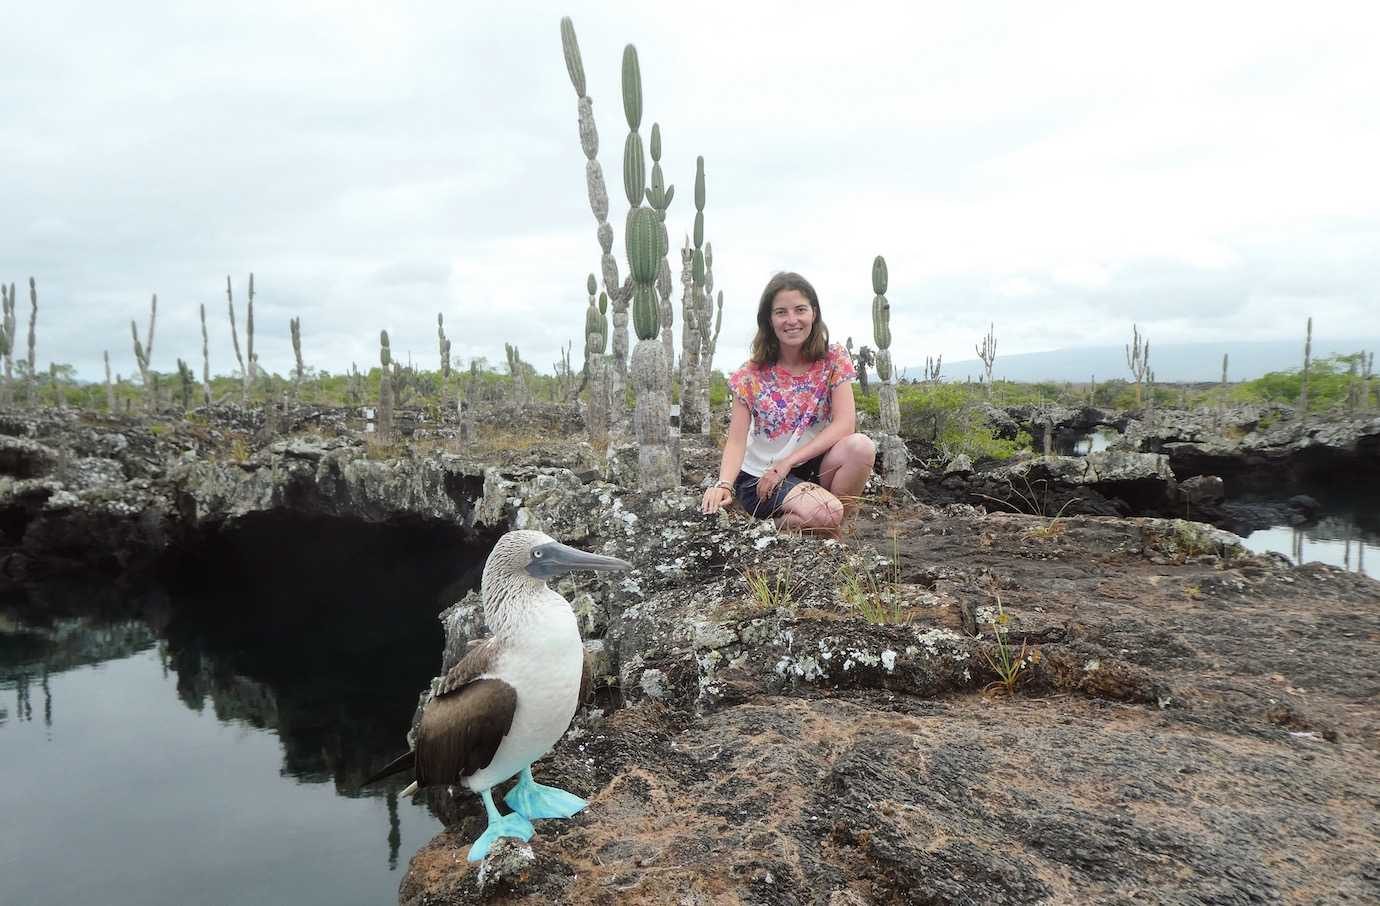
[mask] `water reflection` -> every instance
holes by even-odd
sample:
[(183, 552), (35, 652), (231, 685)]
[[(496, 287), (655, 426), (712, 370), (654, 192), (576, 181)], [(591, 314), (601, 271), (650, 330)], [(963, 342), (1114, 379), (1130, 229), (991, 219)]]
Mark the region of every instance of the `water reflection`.
[(41, 718), (45, 728), (53, 725), (54, 707), (50, 676), (80, 667), (119, 658), (155, 646), (155, 636), (145, 624), (135, 621), (125, 621), (93, 627), (84, 620), (70, 618), (57, 621), (49, 626), (30, 626), (10, 615), (0, 614), (0, 690), (14, 689), (15, 695), (14, 714), (0, 701), (0, 728), (10, 720), (33, 721), (33, 687), (36, 682), (42, 699)]
[(1273, 551), (1284, 555), (1297, 565), (1313, 562), (1319, 562), (1376, 578), (1380, 564), (1380, 536), (1372, 532), (1366, 532), (1350, 518), (1331, 516), (1320, 520), (1316, 525), (1307, 527), (1278, 526), (1250, 533), (1245, 539), (1247, 549), (1260, 553)]

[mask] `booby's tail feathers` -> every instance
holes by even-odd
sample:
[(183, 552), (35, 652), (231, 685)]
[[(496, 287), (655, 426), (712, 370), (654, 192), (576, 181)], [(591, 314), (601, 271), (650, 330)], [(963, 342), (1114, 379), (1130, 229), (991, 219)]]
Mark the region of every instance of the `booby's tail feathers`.
[(361, 788), (393, 774), (413, 768), (415, 761), (415, 750), (410, 750), (395, 759), (386, 766), (361, 783)]

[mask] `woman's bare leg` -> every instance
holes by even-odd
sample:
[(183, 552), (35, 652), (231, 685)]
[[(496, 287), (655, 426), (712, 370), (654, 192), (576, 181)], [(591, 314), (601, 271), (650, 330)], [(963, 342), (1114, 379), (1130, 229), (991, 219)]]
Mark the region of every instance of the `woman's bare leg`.
[(841, 439), (825, 455), (821, 464), (821, 485), (843, 504), (843, 519), (847, 519), (857, 510), (859, 498), (870, 475), (875, 461), (875, 445), (869, 437), (860, 433), (855, 433)]
[(803, 482), (790, 489), (782, 505), (782, 515), (778, 520), (778, 527), (838, 538), (843, 515), (843, 504), (832, 494), (818, 485), (808, 482)]

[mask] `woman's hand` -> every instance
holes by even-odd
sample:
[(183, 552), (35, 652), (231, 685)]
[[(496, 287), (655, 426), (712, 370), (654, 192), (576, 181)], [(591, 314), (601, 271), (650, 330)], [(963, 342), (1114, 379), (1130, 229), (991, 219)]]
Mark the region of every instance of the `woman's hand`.
[(766, 500), (789, 472), (789, 467), (778, 464), (773, 464), (759, 479), (756, 486), (756, 490), (759, 500)]
[(733, 498), (732, 492), (721, 485), (715, 485), (705, 491), (702, 502), (702, 514), (712, 514), (718, 512), (721, 508), (730, 504)]

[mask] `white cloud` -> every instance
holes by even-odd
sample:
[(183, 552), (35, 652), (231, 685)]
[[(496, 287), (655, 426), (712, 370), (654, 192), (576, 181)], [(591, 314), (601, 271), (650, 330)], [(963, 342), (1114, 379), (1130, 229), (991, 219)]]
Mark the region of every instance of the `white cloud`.
[(727, 306), (720, 362), (730, 366), (745, 353), (759, 290), (775, 269), (798, 269), (817, 284), (835, 337), (870, 338), (870, 260), (888, 256), (898, 358), (963, 358), (993, 320), (1006, 353), (1121, 340), (1134, 319), (1160, 340), (1293, 337), (1303, 316), (1353, 333), (1380, 333), (1375, 298), (1380, 244), (1380, 130), (1368, 112), (1380, 65), (1370, 46), (1378, 15), (1367, 6), (1273, 10), (1254, 4), (1161, 4), (1152, 13), (1113, 4), (814, 6), (706, 3), (671, 23), (660, 8), (598, 4), (237, 4), (232, 7), (131, 3), (111, 8), (56, 2), (16, 9), (0, 107), (0, 166), (8, 174), (0, 277), (40, 282), (39, 359), (74, 362), (84, 377), (98, 377), (102, 348), (126, 374), (133, 369), (127, 320), (145, 315), (149, 292), (161, 294), (155, 368), (200, 350), (197, 304), (208, 303), (214, 370), (230, 362), (222, 280), (258, 274), (262, 360), (277, 371), (290, 366), (287, 318), (302, 316), (307, 359), (335, 371), (376, 361), (379, 328), (425, 363), (434, 355), (436, 310), (444, 310), (457, 353), (499, 360), (506, 340), (544, 369), (582, 328), (584, 275), (599, 266), (576, 132), (576, 104), (562, 62), (557, 24), (562, 11), (574, 16), (594, 104), (620, 259), (623, 215), (618, 57), (629, 39), (640, 49), (646, 118), (663, 123), (667, 179), (678, 186), (669, 229), (677, 241), (689, 229), (695, 154), (704, 154), (709, 184), (706, 224)]

